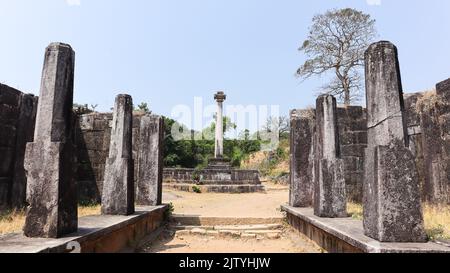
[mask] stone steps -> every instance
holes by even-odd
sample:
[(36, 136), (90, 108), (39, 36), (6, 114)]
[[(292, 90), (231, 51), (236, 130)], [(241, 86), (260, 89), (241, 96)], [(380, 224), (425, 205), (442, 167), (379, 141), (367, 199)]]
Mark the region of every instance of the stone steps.
[(201, 216), (189, 215), (175, 214), (171, 216), (170, 222), (172, 226), (234, 226), (238, 226), (245, 225), (249, 226), (260, 225), (283, 224), (284, 218), (282, 217), (264, 218), (242, 217), (217, 217)]
[[(202, 229), (209, 230), (221, 230), (240, 231), (256, 231), (275, 230), (280, 229), (284, 226), (281, 224), (260, 224), (258, 225), (234, 225), (212, 226), (201, 226)], [(200, 226), (191, 226), (173, 225), (172, 228), (176, 230), (192, 230), (199, 227)]]
[(164, 187), (170, 189), (172, 189), (180, 191), (193, 192), (193, 188), (194, 186), (200, 189), (202, 193), (232, 193), (230, 194), (246, 193), (265, 192), (265, 189), (263, 185), (248, 184), (230, 185), (219, 185), (221, 184), (213, 185), (206, 185), (184, 184), (179, 183), (175, 184), (165, 184)]
[(258, 181), (248, 180), (242, 180), (238, 181), (226, 180), (221, 181), (215, 180), (201, 180), (201, 183), (197, 184), (191, 179), (192, 180), (178, 180), (180, 181), (168, 180), (164, 181), (164, 185), (201, 185), (199, 186), (216, 185), (262, 185), (262, 183)]
[(283, 225), (257, 225), (255, 226), (218, 226), (214, 227), (208, 226), (172, 226), (168, 228), (175, 230), (175, 236), (181, 237), (186, 235), (197, 236), (205, 236), (219, 238), (251, 239), (256, 239), (260, 240), (265, 239), (269, 239), (273, 240), (281, 238)]
[(173, 215), (168, 228), (173, 231), (176, 236), (205, 236), (219, 238), (252, 239), (256, 239), (260, 240), (265, 239), (279, 239), (282, 235), (284, 227), (283, 222), (283, 218), (237, 218), (215, 217), (201, 217), (182, 215)]

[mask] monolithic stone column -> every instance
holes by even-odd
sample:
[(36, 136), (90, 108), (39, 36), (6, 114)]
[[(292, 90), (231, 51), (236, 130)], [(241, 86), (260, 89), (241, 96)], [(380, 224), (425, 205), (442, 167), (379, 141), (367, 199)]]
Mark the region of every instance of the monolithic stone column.
[(336, 100), (333, 96), (325, 95), (317, 98), (316, 117), (316, 125), (314, 147), (314, 212), (316, 216), (332, 218), (347, 217), (346, 204), (346, 189), (344, 171), (344, 163), (340, 156), (339, 133), (337, 119)]
[(223, 103), (226, 99), (226, 95), (222, 92), (218, 92), (214, 97), (218, 104), (218, 107), (216, 119), (215, 143), (215, 158), (223, 158), (223, 137), (224, 139), (223, 132)]
[(364, 226), (365, 234), (370, 237), (382, 242), (421, 242), (426, 241), (426, 236), (424, 231), (418, 175), (413, 154), (408, 148), (408, 137), (405, 122), (403, 96), (398, 58), (397, 48), (389, 42), (382, 41), (371, 45), (365, 54), (366, 70), (366, 90), (368, 114), (368, 146), (365, 156), (364, 203)]
[(312, 165), (310, 154), (312, 153), (313, 125), (314, 121), (312, 115), (308, 117), (306, 113), (315, 113), (312, 111), (292, 110), (290, 114), (290, 125), (291, 129), (290, 134), (290, 206), (295, 207), (311, 207), (313, 204), (312, 200), (313, 192), (313, 180), (310, 165)]
[(163, 150), (164, 128), (164, 119), (160, 116), (152, 115), (148, 115), (141, 118), (140, 125), (139, 147), (137, 153), (138, 166), (137, 193), (137, 205), (154, 206), (161, 205), (162, 201), (162, 189), (163, 167)]
[(132, 115), (133, 109), (132, 97), (128, 95), (117, 95), (114, 110), (110, 145), (109, 156), (106, 162), (105, 173), (102, 195), (102, 214), (107, 215), (129, 215), (135, 213), (134, 202), (134, 165), (132, 157), (132, 125), (133, 119)]
[(34, 142), (27, 144), (24, 163), (27, 174), (27, 200), (28, 204), (26, 222), (24, 228), (25, 236), (32, 237), (56, 238), (77, 231), (77, 189), (74, 177), (73, 136), (73, 121), (72, 112), (75, 53), (69, 45), (55, 43), (46, 48), (45, 58), (35, 128)]

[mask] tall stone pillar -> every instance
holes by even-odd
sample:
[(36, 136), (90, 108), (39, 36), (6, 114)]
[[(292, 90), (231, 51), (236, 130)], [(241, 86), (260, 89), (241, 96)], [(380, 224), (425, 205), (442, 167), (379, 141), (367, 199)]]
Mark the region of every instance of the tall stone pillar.
[(317, 98), (316, 117), (316, 126), (314, 146), (314, 212), (316, 216), (331, 218), (347, 217), (346, 204), (346, 188), (344, 170), (344, 163), (340, 155), (339, 131), (338, 129), (336, 100), (333, 96), (325, 95)]
[(309, 118), (306, 114), (313, 111), (292, 110), (290, 114), (290, 125), (291, 129), (290, 134), (290, 206), (295, 207), (311, 207), (313, 204), (313, 180), (310, 166), (312, 165), (311, 158), (313, 139), (313, 131), (314, 121), (312, 116)]
[(366, 90), (368, 114), (368, 146), (365, 155), (364, 204), (364, 229), (367, 236), (382, 242), (423, 242), (427, 240), (424, 230), (418, 175), (413, 154), (408, 148), (409, 144), (407, 129), (405, 123), (403, 95), (397, 49), (391, 42), (382, 41), (371, 45), (365, 54), (366, 70)]
[(119, 95), (116, 97), (113, 117), (113, 121), (110, 144), (109, 156), (106, 161), (104, 181), (102, 195), (102, 214), (107, 215), (130, 215), (135, 212), (134, 201), (134, 165), (132, 157), (132, 125), (133, 119), (132, 115), (133, 109), (132, 97), (128, 95)]
[(24, 234), (29, 237), (57, 238), (76, 231), (78, 226), (77, 213), (77, 189), (74, 177), (73, 124), (74, 120), (72, 114), (75, 54), (69, 45), (58, 43), (53, 43), (46, 49), (36, 121), (34, 142), (27, 144), (24, 163), (27, 174), (27, 200), (28, 206)]
[(162, 190), (163, 168), (163, 150), (164, 128), (164, 121), (163, 117), (154, 115), (148, 115), (141, 118), (140, 125), (139, 147), (137, 153), (138, 166), (137, 193), (137, 204), (145, 206), (157, 206), (162, 204)]
[(214, 97), (217, 102), (218, 106), (218, 108), (216, 118), (215, 142), (215, 158), (218, 159), (223, 158), (223, 150), (224, 152), (223, 145), (224, 134), (223, 129), (223, 103), (226, 99), (226, 95), (222, 92), (218, 92)]

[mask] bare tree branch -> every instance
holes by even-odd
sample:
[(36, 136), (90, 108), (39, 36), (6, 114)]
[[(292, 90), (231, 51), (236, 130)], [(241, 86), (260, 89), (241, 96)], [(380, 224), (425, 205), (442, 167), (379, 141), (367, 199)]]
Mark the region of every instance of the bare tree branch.
[(304, 80), (333, 71), (334, 76), (330, 83), (322, 87), (322, 93), (331, 94), (335, 95), (347, 105), (361, 97), (361, 92), (362, 82), (361, 71), (364, 64), (364, 52), (377, 35), (375, 27), (375, 20), (371, 19), (370, 15), (364, 13), (353, 9), (330, 10), (324, 14), (315, 16), (307, 38), (299, 49), (308, 57), (305, 63), (298, 69), (297, 74), (300, 78)]

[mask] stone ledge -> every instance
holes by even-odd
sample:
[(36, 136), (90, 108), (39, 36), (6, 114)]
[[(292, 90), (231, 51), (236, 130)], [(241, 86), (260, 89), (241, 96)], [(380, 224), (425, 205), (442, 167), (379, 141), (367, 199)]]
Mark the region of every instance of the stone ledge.
[(136, 248), (141, 240), (158, 229), (165, 220), (165, 212), (167, 209), (167, 205), (154, 207), (136, 207), (136, 213), (130, 216), (91, 216), (80, 218), (78, 232), (59, 239), (32, 238), (28, 238), (21, 234), (8, 234), (0, 237), (0, 253), (59, 253), (70, 252), (67, 248), (68, 244), (73, 243), (80, 243), (82, 253), (116, 253), (131, 248)]
[(431, 242), (427, 243), (381, 243), (364, 235), (362, 221), (355, 220), (351, 218), (342, 218), (338, 219), (326, 218), (321, 218), (314, 215), (312, 208), (294, 208), (283, 204), (282, 210), (286, 212), (290, 224), (296, 229), (314, 241), (328, 252), (337, 253), (402, 253), (450, 253), (450, 248), (442, 245)]
[(232, 194), (253, 193), (258, 193), (265, 192), (265, 187), (262, 185), (249, 184), (235, 185), (220, 185), (216, 184), (204, 185), (189, 184), (179, 183), (166, 183), (162, 186), (167, 189), (172, 189), (187, 192), (194, 192), (193, 188), (196, 187), (200, 189), (202, 193), (223, 193)]
[(174, 214), (170, 220), (170, 222), (176, 225), (180, 226), (227, 226), (234, 225), (232, 226), (241, 225), (258, 225), (279, 224), (283, 223), (284, 218), (280, 217), (263, 218), (243, 217), (224, 217), (216, 216), (218, 217), (211, 216), (189, 215)]

